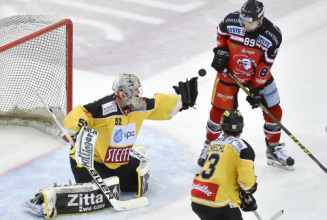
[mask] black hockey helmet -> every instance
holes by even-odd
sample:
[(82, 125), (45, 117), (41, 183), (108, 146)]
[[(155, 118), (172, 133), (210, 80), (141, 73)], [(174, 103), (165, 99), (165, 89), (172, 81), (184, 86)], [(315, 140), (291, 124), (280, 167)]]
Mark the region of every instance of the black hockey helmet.
[(259, 21), (260, 17), (262, 17), (264, 14), (264, 7), (263, 3), (255, 0), (249, 0), (242, 6), (241, 10), (240, 15), (239, 17), (240, 21), (247, 22), (251, 23), (255, 21)]
[(240, 111), (238, 110), (226, 110), (223, 114), (221, 118), (221, 122), (222, 130), (225, 132), (239, 132), (241, 133), (244, 126), (243, 119), (243, 117)]

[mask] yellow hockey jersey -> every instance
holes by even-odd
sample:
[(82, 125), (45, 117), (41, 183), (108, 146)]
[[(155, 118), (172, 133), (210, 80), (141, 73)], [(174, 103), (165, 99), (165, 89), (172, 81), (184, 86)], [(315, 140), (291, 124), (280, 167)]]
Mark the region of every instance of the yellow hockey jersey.
[(249, 190), (254, 186), (256, 179), (254, 172), (254, 163), (255, 155), (253, 149), (247, 142), (240, 138), (236, 138), (231, 136), (229, 137), (221, 137), (212, 142), (207, 153), (207, 158), (202, 171), (195, 176), (192, 187), (191, 198), (193, 202), (207, 206), (214, 207), (222, 207), (228, 205), (231, 207), (239, 207), (241, 200), (239, 197), (240, 186), (245, 191)]
[[(64, 120), (63, 122), (66, 129), (70, 135), (76, 134), (84, 124), (97, 130), (99, 134), (95, 145), (94, 160), (105, 165), (111, 169), (115, 169), (124, 164), (129, 163), (129, 153), (136, 140), (142, 124), (145, 119), (154, 120), (170, 120), (179, 110), (182, 106), (181, 98), (177, 95), (171, 95), (156, 93), (153, 99), (143, 98), (142, 103), (146, 102), (146, 110), (144, 111), (133, 110), (129, 108), (124, 110), (115, 102), (115, 94), (111, 94), (101, 99), (83, 106), (79, 105), (70, 112)], [(74, 159), (75, 148), (70, 151), (70, 156)]]

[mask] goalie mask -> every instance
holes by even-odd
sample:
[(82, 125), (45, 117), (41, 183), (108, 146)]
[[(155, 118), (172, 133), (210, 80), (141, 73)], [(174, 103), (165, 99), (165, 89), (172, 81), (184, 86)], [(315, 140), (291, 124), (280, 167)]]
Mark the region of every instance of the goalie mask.
[(121, 98), (129, 104), (135, 107), (135, 108), (139, 108), (143, 106), (142, 99), (142, 86), (138, 77), (132, 74), (122, 73), (124, 74), (120, 74), (118, 78), (114, 81), (112, 88), (116, 95)]

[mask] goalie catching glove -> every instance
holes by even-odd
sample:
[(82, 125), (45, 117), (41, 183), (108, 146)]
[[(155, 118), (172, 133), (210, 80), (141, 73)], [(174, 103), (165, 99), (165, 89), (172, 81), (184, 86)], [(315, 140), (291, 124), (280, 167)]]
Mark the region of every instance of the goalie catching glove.
[(178, 95), (181, 95), (183, 107), (179, 111), (186, 110), (190, 107), (193, 107), (196, 103), (195, 104), (198, 95), (198, 91), (197, 86), (198, 88), (198, 83), (197, 81), (198, 77), (194, 77), (189, 80), (188, 79), (184, 82), (179, 81), (178, 86), (173, 86), (173, 87)]

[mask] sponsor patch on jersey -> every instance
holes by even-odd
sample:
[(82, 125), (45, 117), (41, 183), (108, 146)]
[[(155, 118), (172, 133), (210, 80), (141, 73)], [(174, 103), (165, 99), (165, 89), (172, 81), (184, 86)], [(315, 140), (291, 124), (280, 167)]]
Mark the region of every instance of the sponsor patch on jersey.
[(260, 79), (256, 78), (255, 80), (258, 84), (262, 84), (266, 83), (267, 80), (265, 79)]
[(270, 36), (275, 42), (278, 46), (279, 42), (276, 36), (268, 30), (266, 30), (265, 33), (266, 34)]
[(231, 144), (234, 148), (235, 149), (240, 153), (241, 151), (242, 150), (248, 147), (238, 138), (235, 138), (233, 142), (231, 142)]
[(132, 145), (135, 143), (136, 137), (136, 127), (135, 123), (132, 123), (125, 126), (115, 126), (113, 130), (111, 135), (110, 146), (123, 146)]
[(265, 97), (269, 99), (273, 97), (277, 92), (278, 91), (276, 87), (274, 90), (266, 94), (265, 93)]
[(246, 50), (244, 47), (243, 50), (240, 52), (245, 53), (249, 55), (252, 55), (256, 53), (255, 51)]
[(232, 43), (231, 42), (231, 47), (235, 52), (237, 49), (237, 45)]
[(196, 179), (194, 179), (192, 186), (192, 187), (191, 195), (194, 197), (210, 201), (214, 202), (216, 197), (216, 196), (219, 186), (218, 184), (211, 183), (207, 182), (203, 182)]
[(228, 18), (224, 21), (227, 23), (227, 22), (230, 23), (235, 23), (239, 24), (239, 19), (233, 18)]
[(243, 27), (235, 26), (227, 26), (227, 29), (228, 33), (237, 35), (242, 36), (246, 35), (245, 34), (245, 29)]
[(109, 146), (106, 154), (105, 161), (103, 162), (108, 163), (125, 163), (129, 162), (129, 155), (132, 148), (132, 144), (131, 146), (123, 147), (124, 148), (113, 147)]
[(217, 96), (222, 99), (222, 101), (232, 100), (235, 98), (232, 96), (230, 96), (226, 94), (227, 95), (224, 95), (220, 93), (218, 93)]
[(261, 35), (259, 35), (257, 39), (257, 43), (261, 44), (262, 45), (267, 48), (270, 48), (272, 46), (272, 42), (265, 37)]
[(117, 112), (117, 105), (115, 101), (111, 101), (111, 102), (106, 103), (102, 105), (102, 111), (104, 116), (109, 114), (113, 112)]

